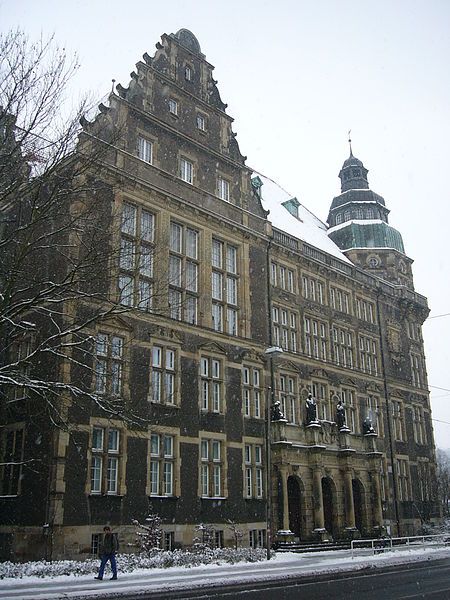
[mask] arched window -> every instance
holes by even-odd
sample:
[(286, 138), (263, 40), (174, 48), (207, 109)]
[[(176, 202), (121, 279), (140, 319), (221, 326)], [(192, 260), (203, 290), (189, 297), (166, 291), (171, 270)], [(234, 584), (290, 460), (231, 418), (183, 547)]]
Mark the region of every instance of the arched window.
[(342, 213), (338, 213), (335, 218), (335, 221), (336, 225), (342, 223)]

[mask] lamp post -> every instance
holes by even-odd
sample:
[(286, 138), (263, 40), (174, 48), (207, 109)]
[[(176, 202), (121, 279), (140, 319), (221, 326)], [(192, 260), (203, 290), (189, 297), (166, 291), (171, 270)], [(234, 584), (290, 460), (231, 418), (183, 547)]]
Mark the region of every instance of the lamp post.
[[(271, 474), (272, 470), (271, 459), (271, 422), (280, 420), (279, 415), (274, 415), (275, 399), (275, 379), (273, 359), (282, 354), (283, 348), (276, 346), (271, 346), (264, 352), (269, 361), (270, 373), (270, 405), (269, 398), (266, 399), (265, 422), (266, 424), (265, 429), (266, 481), (266, 540), (267, 560), (270, 560), (271, 542), (272, 512), (271, 491)], [(283, 420), (284, 418), (281, 414)]]

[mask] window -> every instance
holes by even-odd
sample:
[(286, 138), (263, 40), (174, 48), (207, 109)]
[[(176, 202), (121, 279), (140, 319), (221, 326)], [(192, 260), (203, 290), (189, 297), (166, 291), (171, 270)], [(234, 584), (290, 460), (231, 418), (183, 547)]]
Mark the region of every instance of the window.
[(395, 458), (396, 465), (398, 484), (398, 495), (400, 501), (406, 501), (411, 499), (410, 484), (409, 464), (407, 458)]
[(151, 310), (153, 290), (153, 263), (155, 220), (153, 213), (128, 203), (124, 203), (122, 209), (120, 252), (119, 263), (119, 277), (118, 282), (120, 303), (126, 306), (134, 306), (146, 311)]
[(174, 480), (175, 440), (173, 435), (150, 432), (150, 471), (149, 475), (150, 489), (150, 496), (174, 496)]
[(312, 395), (316, 399), (317, 407), (317, 416), (319, 420), (327, 421), (331, 421), (330, 409), (327, 392), (327, 388), (325, 384), (321, 383), (313, 382), (308, 388)]
[(330, 304), (332, 308), (341, 312), (348, 314), (350, 314), (350, 297), (348, 293), (338, 288), (330, 286)]
[(91, 463), (90, 494), (97, 494), (117, 495), (119, 491), (120, 442), (120, 432), (117, 428), (101, 427), (94, 426), (92, 430), (91, 443)]
[(152, 165), (153, 159), (153, 143), (147, 139), (139, 136), (138, 139), (138, 157), (142, 160)]
[(298, 352), (297, 327), (298, 318), (297, 313), (283, 308), (274, 306), (272, 309), (273, 333), (273, 337), (274, 345), (282, 347), (284, 351)]
[[(31, 374), (31, 359), (33, 352), (34, 343), (34, 338), (27, 334), (24, 336), (19, 338), (13, 346), (12, 349), (12, 359), (16, 364), (15, 368), (16, 372), (15, 378), (18, 384), (27, 382)], [(23, 385), (14, 385), (7, 393), (8, 401), (13, 402), (23, 400), (27, 397), (27, 388)]]
[(237, 274), (237, 248), (231, 245), (213, 238), (212, 245), (212, 325), (215, 331), (225, 331), (230, 335), (238, 336), (238, 286), (239, 280)]
[(260, 547), (261, 548), (265, 547), (266, 543), (265, 541), (266, 537), (266, 530), (262, 529), (255, 529), (249, 531), (249, 544), (250, 548), (256, 548)]
[(337, 225), (342, 223), (342, 213), (337, 213), (339, 214), (336, 214), (335, 220), (335, 224)]
[(422, 387), (425, 382), (424, 372), (422, 360), (420, 356), (416, 354), (411, 353), (410, 357), (411, 367), (412, 384), (417, 387)]
[(334, 362), (338, 365), (346, 367), (353, 368), (353, 336), (352, 332), (337, 326), (333, 325), (331, 330), (333, 351)]
[(374, 375), (378, 375), (378, 366), (377, 345), (376, 341), (371, 338), (361, 335), (359, 337), (359, 349), (360, 369), (364, 372)]
[(297, 381), (294, 377), (284, 374), (280, 374), (278, 387), (279, 391), (279, 399), (281, 406), (281, 412), (288, 422), (292, 424), (298, 424), (299, 422), (298, 400), (297, 391)]
[(324, 295), (324, 285), (322, 281), (313, 278), (309, 276), (303, 275), (302, 278), (302, 296), (306, 299), (311, 300), (320, 304), (325, 304)]
[(169, 312), (171, 318), (184, 321), (191, 324), (196, 324), (198, 313), (198, 289), (199, 259), (198, 261), (199, 234), (196, 230), (178, 223), (171, 222), (170, 227), (169, 279)]
[(93, 557), (97, 557), (99, 553), (100, 545), (102, 541), (103, 537), (103, 533), (96, 533), (91, 535), (91, 540), (90, 553)]
[(371, 422), (372, 426), (379, 436), (383, 436), (383, 427), (381, 414), (380, 409), (379, 401), (377, 397), (371, 395), (367, 397), (365, 402), (366, 406), (366, 414), (362, 416), (369, 418)]
[(0, 496), (18, 496), (21, 492), (21, 485), (24, 454), (24, 429), (20, 427), (3, 429), (1, 433), (0, 460), (1, 464), (0, 469)]
[(358, 298), (356, 300), (356, 314), (359, 319), (366, 321), (370, 323), (375, 323), (375, 308), (374, 304), (368, 301)]
[(229, 182), (225, 179), (221, 177), (218, 177), (217, 182), (217, 193), (219, 197), (220, 198), (225, 201), (229, 202), (230, 200), (230, 186)]
[(424, 411), (422, 405), (412, 405), (413, 415), (413, 425), (414, 439), (417, 444), (423, 445), (427, 443), (425, 426)]
[(405, 424), (404, 419), (402, 402), (397, 400), (392, 400), (392, 414), (394, 434), (394, 439), (398, 441), (405, 441)]
[(200, 439), (200, 493), (202, 497), (223, 497), (223, 469), (222, 442), (214, 439)]
[(197, 114), (196, 121), (197, 125), (197, 129), (203, 132), (207, 131), (206, 130), (206, 119), (203, 115), (199, 114)]
[(172, 115), (177, 116), (178, 116), (178, 103), (175, 99), (171, 98), (168, 101), (168, 105), (169, 111)]
[(261, 372), (261, 370), (257, 368), (249, 366), (244, 366), (242, 372), (243, 413), (245, 417), (263, 418), (264, 410), (262, 406)]
[(263, 498), (263, 477), (262, 446), (255, 444), (244, 444), (244, 494), (246, 498)]
[(355, 399), (355, 392), (350, 389), (343, 389), (341, 392), (341, 399), (343, 404), (345, 408), (346, 421), (347, 427), (354, 433), (359, 433), (357, 410)]
[(327, 348), (328, 326), (326, 323), (308, 317), (304, 317), (304, 350), (307, 355), (320, 360), (327, 360)]
[(184, 181), (190, 184), (193, 184), (193, 178), (194, 170), (193, 163), (188, 160), (184, 158), (180, 158), (180, 178)]
[(174, 349), (168, 348), (158, 345), (152, 346), (151, 361), (151, 375), (150, 400), (155, 403), (176, 404), (176, 379), (175, 375), (176, 371), (176, 353)]
[(193, 77), (193, 71), (191, 66), (189, 65), (185, 65), (184, 70), (184, 72), (185, 80), (191, 82)]
[(222, 372), (223, 368), (220, 360), (208, 357), (201, 357), (200, 362), (200, 383), (201, 387), (200, 394), (200, 407), (202, 411), (220, 413), (224, 413), (223, 398), (223, 376)]
[(96, 337), (95, 344), (95, 391), (99, 394), (108, 394), (114, 396), (120, 396), (122, 389), (123, 363), (123, 352), (124, 342), (123, 338), (115, 335), (99, 332)]

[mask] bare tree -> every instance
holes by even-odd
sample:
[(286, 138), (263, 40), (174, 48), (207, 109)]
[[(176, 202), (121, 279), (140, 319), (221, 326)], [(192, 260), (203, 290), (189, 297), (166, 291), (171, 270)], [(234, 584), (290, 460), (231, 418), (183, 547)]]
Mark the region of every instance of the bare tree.
[[(44, 416), (58, 426), (65, 427), (68, 422), (68, 405), (75, 403), (88, 412), (95, 406), (109, 416), (134, 417), (124, 404), (117, 390), (95, 390), (93, 379), (107, 378), (107, 372), (96, 373), (99, 341), (94, 336), (96, 327), (131, 310), (120, 298), (112, 276), (116, 269), (120, 250), (113, 232), (119, 228), (118, 217), (114, 213), (114, 189), (119, 185), (103, 172), (104, 159), (120, 138), (120, 132), (109, 116), (107, 108), (102, 104), (96, 120), (96, 135), (86, 136), (79, 123), (86, 123), (85, 114), (91, 107), (86, 97), (74, 108), (70, 108), (67, 97), (70, 81), (78, 66), (77, 59), (56, 46), (53, 39), (32, 43), (18, 30), (0, 37), (0, 340), (0, 397), (3, 419), (8, 420), (6, 413), (16, 410), (18, 400), (28, 397), (27, 410), (29, 418)], [(116, 347), (108, 352), (122, 351)]]
[(449, 517), (450, 513), (450, 460), (449, 451), (445, 451), (441, 449), (437, 449), (436, 457), (437, 461), (437, 485), (438, 499), (441, 504), (443, 516)]

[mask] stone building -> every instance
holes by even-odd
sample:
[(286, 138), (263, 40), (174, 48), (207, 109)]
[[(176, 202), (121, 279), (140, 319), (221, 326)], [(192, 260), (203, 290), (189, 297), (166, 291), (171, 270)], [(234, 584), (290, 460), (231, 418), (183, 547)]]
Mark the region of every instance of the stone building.
[[(111, 142), (113, 132), (122, 132), (103, 157), (101, 175), (106, 191), (100, 198), (111, 218), (105, 224), (112, 246), (120, 250), (103, 283), (112, 299), (124, 308), (123, 314), (93, 325), (86, 333), (95, 341), (92, 353), (80, 354), (62, 374), (104, 397), (113, 397), (140, 419), (128, 420), (106, 415), (92, 404), (87, 411), (67, 402), (71, 431), (49, 428), (45, 468), (37, 475), (21, 465), (13, 473), (3, 466), (0, 504), (2, 555), (72, 557), (93, 553), (104, 524), (111, 524), (124, 542), (134, 542), (132, 520), (155, 512), (163, 518), (165, 547), (191, 546), (198, 523), (213, 524), (217, 544), (232, 544), (231, 520), (244, 531), (244, 545), (258, 546), (267, 543), (267, 497), (272, 539), (325, 540), (417, 532), (423, 521), (439, 518), (434, 497), (435, 455), (421, 328), (428, 313), (427, 300), (414, 291), (410, 259), (405, 255), (401, 235), (389, 225), (384, 199), (369, 189), (365, 166), (351, 154), (340, 171), (341, 194), (332, 200), (327, 226), (267, 177), (247, 167), (212, 73), (195, 36), (184, 28), (175, 34), (163, 35), (153, 58), (145, 53), (126, 89), (119, 84), (93, 122), (84, 121), (80, 147)], [(26, 423), (26, 410), (2, 428), (2, 456), (26, 461), (38, 451), (33, 423)]]

